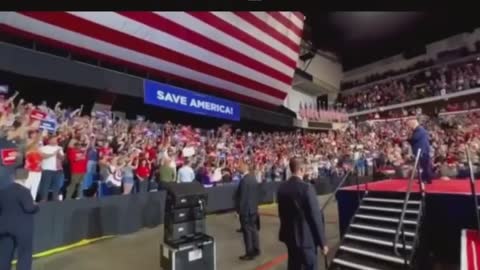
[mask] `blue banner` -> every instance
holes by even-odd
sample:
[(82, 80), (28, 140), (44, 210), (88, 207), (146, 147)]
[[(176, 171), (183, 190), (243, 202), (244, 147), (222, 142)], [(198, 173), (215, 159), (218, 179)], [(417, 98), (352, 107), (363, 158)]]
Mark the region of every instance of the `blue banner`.
[(49, 131), (50, 132), (55, 132), (57, 128), (57, 124), (55, 120), (51, 119), (42, 119), (40, 123), (40, 129)]
[(240, 107), (238, 103), (215, 97), (198, 93), (181, 88), (166, 84), (154, 82), (155, 81), (145, 80), (144, 85), (144, 103), (148, 104), (186, 112), (196, 114), (225, 119), (239, 121), (240, 119)]

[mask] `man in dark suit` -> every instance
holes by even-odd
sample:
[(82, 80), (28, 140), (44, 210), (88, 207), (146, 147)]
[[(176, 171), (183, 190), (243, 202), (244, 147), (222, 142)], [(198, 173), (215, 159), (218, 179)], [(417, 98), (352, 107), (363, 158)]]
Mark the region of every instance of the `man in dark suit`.
[(277, 192), (278, 208), (280, 224), (279, 240), (286, 244), (288, 252), (288, 270), (317, 270), (317, 250), (319, 246), (325, 255), (329, 252), (326, 241), (324, 229), (323, 214), (320, 209), (318, 200), (314, 189), (312, 185), (302, 180), (305, 173), (305, 162), (303, 158), (295, 157), (291, 159), (289, 164), (292, 175), (289, 180), (281, 184)]
[(7, 185), (0, 188), (0, 269), (10, 269), (14, 254), (15, 249), (17, 249), (18, 257), (17, 270), (30, 270), (32, 265), (33, 233), (33, 215), (39, 210), (38, 206), (34, 203), (31, 195), (29, 189), (23, 186), (23, 182), (26, 177), (26, 173), (19, 172), (16, 177), (22, 176), (22, 180)]
[(412, 133), (408, 141), (411, 145), (413, 154), (416, 156), (418, 151), (421, 150), (420, 154), (418, 167), (421, 171), (420, 178), (423, 183), (431, 184), (433, 177), (433, 168), (432, 161), (430, 155), (430, 140), (428, 131), (423, 127), (419, 123), (417, 119), (410, 119), (406, 122), (408, 126), (412, 132)]
[(243, 176), (239, 184), (236, 194), (236, 209), (239, 216), (243, 235), (246, 253), (239, 258), (242, 260), (253, 260), (256, 256), (260, 255), (258, 229), (257, 225), (258, 217), (258, 184), (254, 175), (250, 173), (247, 163), (240, 163), (240, 170)]

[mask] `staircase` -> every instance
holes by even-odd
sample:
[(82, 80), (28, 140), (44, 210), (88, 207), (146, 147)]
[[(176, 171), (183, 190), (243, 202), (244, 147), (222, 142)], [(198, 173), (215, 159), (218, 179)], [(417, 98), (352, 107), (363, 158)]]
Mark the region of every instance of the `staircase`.
[[(355, 214), (336, 254), (329, 268), (331, 270), (355, 269), (362, 270), (385, 270), (412, 269), (414, 256), (418, 242), (419, 227), (421, 225), (424, 202), (424, 195), (421, 193), (410, 193), (409, 196), (405, 196), (406, 193), (396, 192), (382, 193), (368, 192), (363, 198)], [(406, 197), (408, 199), (402, 224), (400, 222)], [(398, 242), (394, 244), (397, 236)]]

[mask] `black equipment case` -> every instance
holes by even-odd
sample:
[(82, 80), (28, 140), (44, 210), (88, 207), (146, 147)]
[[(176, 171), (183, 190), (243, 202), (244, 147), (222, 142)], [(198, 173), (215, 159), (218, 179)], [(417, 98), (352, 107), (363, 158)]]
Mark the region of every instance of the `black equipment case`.
[(205, 207), (196, 206), (198, 207), (187, 208), (173, 209), (169, 209), (169, 211), (165, 213), (165, 216), (166, 222), (177, 224), (175, 223), (182, 223), (187, 221), (192, 220), (204, 219), (206, 214), (205, 211)]
[(173, 242), (180, 241), (186, 238), (190, 238), (198, 234), (203, 235), (206, 231), (206, 223), (204, 219), (199, 220), (194, 220), (181, 223), (174, 224), (170, 223), (164, 223), (164, 241), (169, 244)]
[(197, 235), (192, 239), (174, 242), (168, 244), (164, 243), (161, 244), (160, 253), (160, 265), (163, 270), (216, 270), (216, 251), (214, 239), (207, 235)]
[(195, 181), (191, 183), (170, 183), (164, 185), (167, 192), (167, 202), (166, 206), (172, 209), (185, 208), (201, 206), (201, 207), (206, 208), (207, 198), (207, 193), (204, 187), (201, 183)]

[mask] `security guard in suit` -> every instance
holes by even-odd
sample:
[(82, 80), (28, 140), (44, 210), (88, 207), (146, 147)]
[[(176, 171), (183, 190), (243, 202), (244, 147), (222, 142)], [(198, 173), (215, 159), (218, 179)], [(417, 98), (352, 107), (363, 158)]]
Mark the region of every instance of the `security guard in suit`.
[(417, 119), (409, 119), (407, 122), (408, 127), (413, 131), (408, 141), (411, 145), (413, 154), (416, 155), (419, 149), (421, 152), (418, 165), (421, 170), (420, 178), (423, 183), (431, 184), (433, 177), (433, 169), (432, 162), (430, 154), (430, 140), (428, 131), (423, 127), (419, 123)]
[(253, 174), (249, 172), (248, 166), (245, 162), (239, 165), (243, 176), (239, 184), (236, 194), (236, 209), (239, 216), (242, 230), (246, 254), (240, 257), (241, 260), (251, 260), (260, 255), (258, 229), (258, 206), (259, 196), (258, 183)]
[(305, 173), (305, 162), (303, 158), (295, 157), (291, 159), (289, 164), (292, 175), (289, 180), (281, 184), (278, 189), (277, 194), (278, 209), (280, 221), (280, 225), (279, 240), (286, 244), (288, 252), (288, 270), (317, 270), (318, 260), (317, 250), (319, 246), (325, 255), (329, 252), (325, 236), (323, 214), (320, 209), (316, 193), (312, 185), (302, 180)]
[[(23, 149), (21, 142), (26, 133), (26, 127), (16, 120), (12, 127), (0, 136), (0, 252), (0, 269), (10, 269), (11, 263), (15, 248), (18, 248), (18, 259), (17, 270), (27, 270), (31, 269), (32, 260), (33, 218), (32, 214), (38, 211), (38, 207), (34, 205), (30, 192), (26, 187), (14, 181), (17, 178), (27, 179), (25, 170), (16, 170), (22, 164), (23, 158)], [(15, 175), (18, 171), (19, 175)]]
[(10, 269), (11, 262), (14, 257), (14, 252), (17, 248), (18, 257), (17, 270), (30, 270), (32, 265), (33, 233), (33, 216), (39, 209), (37, 205), (33, 202), (29, 189), (23, 186), (23, 182), (26, 178), (26, 171), (18, 182), (12, 183), (0, 190), (0, 251), (0, 269)]

